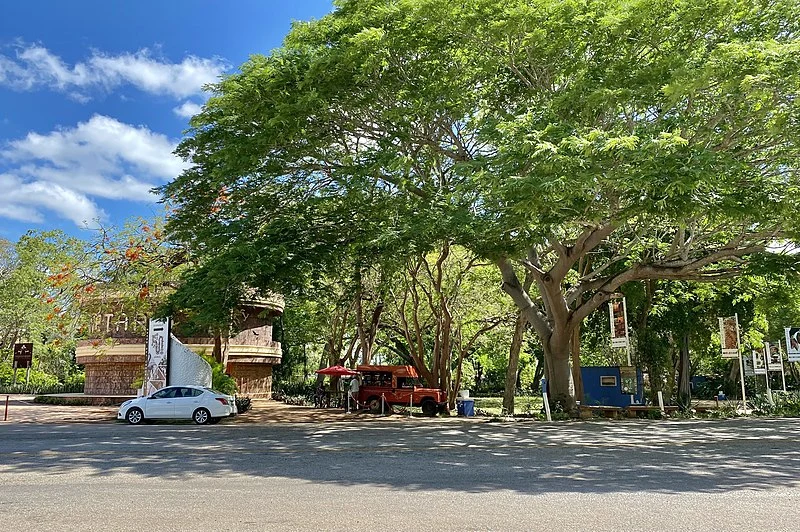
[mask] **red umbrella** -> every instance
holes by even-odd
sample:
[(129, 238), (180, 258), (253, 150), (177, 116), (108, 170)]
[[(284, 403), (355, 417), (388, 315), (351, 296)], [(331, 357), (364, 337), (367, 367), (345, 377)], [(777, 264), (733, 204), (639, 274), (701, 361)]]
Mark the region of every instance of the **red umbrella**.
[(357, 375), (358, 372), (345, 367), (340, 365), (337, 365), (315, 371), (318, 374), (333, 376), (348, 376)]

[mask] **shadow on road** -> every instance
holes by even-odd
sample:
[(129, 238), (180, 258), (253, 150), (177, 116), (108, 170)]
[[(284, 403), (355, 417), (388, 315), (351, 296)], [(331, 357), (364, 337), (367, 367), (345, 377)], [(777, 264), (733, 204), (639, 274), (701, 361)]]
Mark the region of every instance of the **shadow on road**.
[(800, 451), (797, 437), (800, 420), (734, 420), (722, 421), (649, 422), (645, 421), (493, 424), (410, 422), (404, 425), (346, 424), (287, 426), (218, 425), (201, 427), (182, 425), (129, 426), (120, 424), (96, 425), (0, 426), (0, 478), (10, 473), (37, 472), (52, 476), (77, 472), (94, 476), (129, 474), (151, 478), (227, 477), (293, 478), (315, 483), (334, 483), (338, 485), (376, 485), (405, 490), (424, 489), (476, 492), (503, 490), (526, 493), (562, 492), (567, 493), (629, 492), (683, 493), (688, 492), (724, 493), (733, 490), (763, 490), (800, 485)]

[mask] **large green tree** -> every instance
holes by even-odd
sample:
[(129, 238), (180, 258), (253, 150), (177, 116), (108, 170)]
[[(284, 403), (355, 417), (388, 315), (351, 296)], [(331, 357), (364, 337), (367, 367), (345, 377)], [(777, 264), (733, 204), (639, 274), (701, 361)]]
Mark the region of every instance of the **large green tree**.
[[(283, 47), (266, 56), (254, 56), (240, 72), (220, 82), (177, 152), (193, 165), (164, 190), (177, 209), (169, 227), (175, 236), (216, 258), (204, 264), (203, 276), (226, 270), (228, 280), (259, 286), (297, 285), (314, 272), (336, 267), (346, 253), (368, 256), (425, 251), (445, 239), (493, 260), (503, 276), (503, 287), (541, 339), (553, 399), (571, 408), (570, 343), (583, 320), (627, 282), (644, 279), (719, 280), (742, 273), (755, 258), (766, 261), (768, 245), (795, 238), (800, 104), (799, 5), (796, 1), (700, 0), (629, 1), (615, 0), (477, 0), (460, 4), (441, 0), (339, 1), (335, 12), (315, 22), (295, 24)], [(522, 271), (534, 278), (528, 288), (520, 279)]]

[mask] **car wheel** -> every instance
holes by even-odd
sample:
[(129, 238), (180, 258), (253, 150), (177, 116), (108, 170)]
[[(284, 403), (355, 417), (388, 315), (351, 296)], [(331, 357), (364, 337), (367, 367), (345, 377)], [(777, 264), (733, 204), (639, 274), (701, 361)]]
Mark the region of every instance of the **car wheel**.
[(436, 415), (437, 409), (437, 404), (433, 401), (428, 399), (422, 402), (421, 407), (423, 415), (428, 417), (432, 417)]
[(219, 423), (222, 419), (221, 417), (213, 417), (209, 419), (209, 424), (215, 424)]
[(211, 418), (210, 414), (208, 410), (204, 408), (198, 408), (193, 414), (192, 418), (195, 424), (201, 425), (209, 423)]
[(371, 413), (377, 414), (381, 413), (381, 407), (382, 403), (381, 398), (376, 397), (372, 397), (367, 401), (367, 405)]
[(137, 408), (130, 408), (126, 414), (126, 419), (129, 424), (136, 425), (140, 424), (144, 421), (144, 417), (142, 409)]

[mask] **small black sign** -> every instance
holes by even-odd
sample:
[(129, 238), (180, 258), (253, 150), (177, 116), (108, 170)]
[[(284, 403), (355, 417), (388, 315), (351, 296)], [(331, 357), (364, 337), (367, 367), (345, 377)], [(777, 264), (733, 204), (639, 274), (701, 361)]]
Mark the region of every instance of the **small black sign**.
[(14, 345), (14, 365), (18, 368), (28, 368), (32, 366), (33, 343), (18, 343)]

